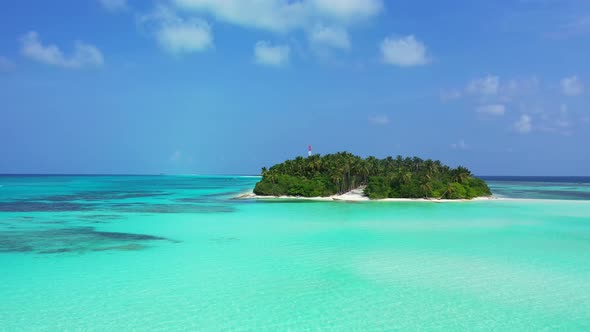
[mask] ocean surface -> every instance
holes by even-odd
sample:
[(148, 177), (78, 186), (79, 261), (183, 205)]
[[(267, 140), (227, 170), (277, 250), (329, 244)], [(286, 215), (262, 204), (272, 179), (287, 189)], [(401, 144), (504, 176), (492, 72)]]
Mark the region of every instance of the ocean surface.
[(218, 176), (0, 176), (0, 331), (313, 331), (317, 330), (360, 331), (419, 330), (430, 331), (590, 331), (590, 178), (485, 177), (496, 196), (517, 199), (463, 202), (361, 202), (261, 201), (232, 199), (238, 194), (251, 190), (258, 177)]

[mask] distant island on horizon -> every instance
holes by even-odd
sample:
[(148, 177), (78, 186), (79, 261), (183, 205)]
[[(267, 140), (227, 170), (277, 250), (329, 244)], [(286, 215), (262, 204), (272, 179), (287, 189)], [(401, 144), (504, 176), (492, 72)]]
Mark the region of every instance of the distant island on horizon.
[(452, 168), (437, 160), (403, 157), (399, 156), (380, 159), (371, 156), (364, 159), (348, 152), (340, 152), (335, 154), (319, 155), (311, 155), (305, 158), (300, 157), (277, 164), (269, 168), (263, 167), (261, 172), (262, 178), (255, 186), (253, 193), (258, 196), (326, 197), (360, 191), (370, 199), (443, 199), (456, 200), (492, 196), (491, 191), (485, 181), (472, 175), (470, 170), (462, 166)]

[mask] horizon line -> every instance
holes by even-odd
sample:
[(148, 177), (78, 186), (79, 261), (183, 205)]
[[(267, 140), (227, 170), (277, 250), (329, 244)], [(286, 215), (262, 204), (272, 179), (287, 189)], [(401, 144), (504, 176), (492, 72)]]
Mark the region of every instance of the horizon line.
[[(200, 173), (0, 173), (0, 176), (221, 176), (243, 176), (260, 177), (260, 174), (230, 174)], [(477, 177), (590, 177), (590, 175), (488, 175), (473, 174)]]

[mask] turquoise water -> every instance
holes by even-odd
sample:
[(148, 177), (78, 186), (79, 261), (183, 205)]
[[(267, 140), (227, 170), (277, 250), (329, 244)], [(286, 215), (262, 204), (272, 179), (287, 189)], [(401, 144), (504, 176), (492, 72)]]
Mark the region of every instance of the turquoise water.
[(521, 177), (483, 177), (489, 184), (495, 196), (500, 197), (532, 199), (584, 200), (590, 200), (590, 177)]
[(424, 202), (313, 202), (232, 200), (233, 196), (252, 188), (256, 177), (141, 176), (0, 176), (0, 331), (95, 331), (158, 330), (243, 331), (328, 330), (344, 331), (435, 330), (515, 330), (541, 330), (586, 331), (590, 329), (590, 201), (579, 199), (579, 193), (589, 191), (584, 182), (490, 181), (494, 193), (525, 198), (555, 198), (551, 200), (506, 200), (440, 203)]

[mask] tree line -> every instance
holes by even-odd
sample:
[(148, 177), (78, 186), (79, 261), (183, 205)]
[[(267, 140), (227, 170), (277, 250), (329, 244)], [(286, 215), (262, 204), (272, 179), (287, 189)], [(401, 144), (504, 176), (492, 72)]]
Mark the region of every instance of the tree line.
[(364, 186), (364, 192), (370, 199), (395, 198), (420, 198), (465, 199), (491, 195), (491, 191), (483, 180), (474, 177), (468, 169), (461, 166), (453, 168), (443, 164), (437, 160), (403, 157), (399, 156), (380, 159), (373, 157), (362, 158), (347, 152), (340, 152), (335, 154), (319, 155), (314, 155), (307, 158), (299, 157), (273, 166), (268, 169), (262, 168), (262, 180), (256, 184), (254, 191), (256, 195), (273, 196), (279, 196), (284, 195), (310, 197), (328, 196), (345, 193), (351, 190)]

